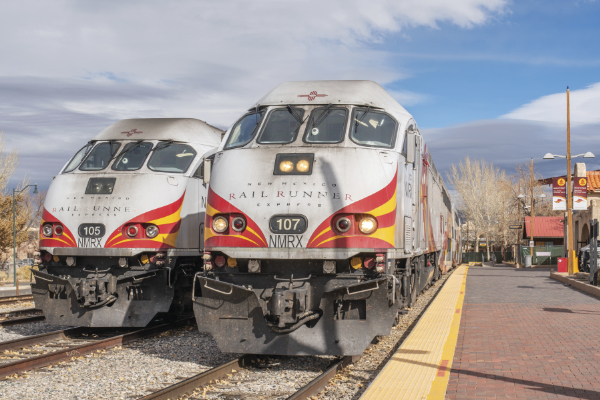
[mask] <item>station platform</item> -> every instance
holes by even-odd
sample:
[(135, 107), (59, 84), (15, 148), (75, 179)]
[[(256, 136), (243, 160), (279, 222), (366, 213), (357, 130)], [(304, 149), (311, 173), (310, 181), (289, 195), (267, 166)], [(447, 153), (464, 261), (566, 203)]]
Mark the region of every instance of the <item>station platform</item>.
[(459, 267), (451, 276), (408, 337), (364, 393), (361, 399), (467, 399), (600, 399), (600, 300), (550, 278), (550, 269), (518, 269), (500, 264), (495, 267)]

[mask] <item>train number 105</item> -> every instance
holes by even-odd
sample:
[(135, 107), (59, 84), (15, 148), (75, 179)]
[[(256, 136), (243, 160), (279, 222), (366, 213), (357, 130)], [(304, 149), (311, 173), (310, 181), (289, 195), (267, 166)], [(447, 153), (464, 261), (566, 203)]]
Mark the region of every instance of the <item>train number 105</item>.
[(274, 215), (270, 220), (270, 229), (273, 233), (280, 234), (299, 234), (305, 232), (307, 228), (307, 221), (305, 217), (301, 215)]
[(80, 224), (78, 231), (80, 237), (93, 238), (99, 238), (104, 236), (105, 232), (105, 226), (102, 224)]

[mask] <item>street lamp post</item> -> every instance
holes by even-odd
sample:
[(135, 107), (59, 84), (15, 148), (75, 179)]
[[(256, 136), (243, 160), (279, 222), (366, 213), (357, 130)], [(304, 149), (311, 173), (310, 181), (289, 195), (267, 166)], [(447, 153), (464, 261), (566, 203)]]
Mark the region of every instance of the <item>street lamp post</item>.
[(17, 190), (13, 188), (12, 198), (13, 202), (13, 257), (13, 265), (14, 283), (17, 296), (19, 293), (17, 277), (16, 260), (16, 206), (15, 195), (22, 192), (29, 187), (32, 186), (34, 187), (34, 194), (38, 194), (37, 184), (32, 184), (25, 186), (22, 190)]
[(594, 154), (590, 152), (584, 154), (580, 154), (575, 156), (571, 156), (570, 141), (570, 110), (569, 89), (567, 86), (567, 155), (565, 156), (548, 153), (542, 159), (566, 158), (567, 162), (567, 185), (566, 189), (567, 201), (567, 243), (568, 265), (568, 275), (573, 275), (574, 257), (574, 252), (572, 240), (573, 235), (572, 218), (572, 212), (573, 208), (572, 199), (571, 174), (571, 159), (583, 156), (583, 158), (595, 158)]
[[(533, 157), (531, 160), (531, 165), (530, 170), (531, 174), (530, 189), (530, 195), (526, 195), (520, 194), (516, 198), (523, 199), (529, 196), (531, 201), (530, 206), (530, 211), (531, 215), (530, 220), (530, 254), (532, 258), (532, 265), (533, 261), (534, 236), (533, 232), (534, 222), (534, 197), (544, 198), (547, 196), (543, 193), (537, 196), (534, 196), (534, 184), (533, 161)], [(525, 208), (529, 208), (526, 205)]]

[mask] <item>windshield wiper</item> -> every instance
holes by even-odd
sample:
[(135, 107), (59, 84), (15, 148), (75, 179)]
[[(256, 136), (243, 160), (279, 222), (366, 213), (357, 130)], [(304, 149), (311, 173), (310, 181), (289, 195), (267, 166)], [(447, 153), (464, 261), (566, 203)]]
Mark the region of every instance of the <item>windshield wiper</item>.
[(362, 122), (362, 121), (365, 116), (370, 112), (371, 108), (371, 106), (368, 106), (366, 110), (359, 119), (357, 119), (355, 118), (356, 123), (355, 124), (355, 129), (357, 128), (359, 123), (366, 126), (368, 125)]
[(158, 144), (154, 150), (155, 151), (166, 148), (173, 144), (174, 144), (174, 140), (168, 140), (166, 141), (162, 141)]
[(302, 118), (302, 116), (298, 110), (293, 107), (289, 104), (287, 106), (288, 110), (300, 125), (305, 121)]
[(333, 104), (328, 104), (325, 109), (319, 117), (318, 119), (313, 122), (312, 127), (318, 127), (326, 118), (331, 112), (332, 110)]
[(136, 142), (136, 143), (129, 147), (123, 150), (119, 155), (120, 159), (121, 158), (129, 152), (138, 147), (142, 144), (143, 140), (140, 140)]

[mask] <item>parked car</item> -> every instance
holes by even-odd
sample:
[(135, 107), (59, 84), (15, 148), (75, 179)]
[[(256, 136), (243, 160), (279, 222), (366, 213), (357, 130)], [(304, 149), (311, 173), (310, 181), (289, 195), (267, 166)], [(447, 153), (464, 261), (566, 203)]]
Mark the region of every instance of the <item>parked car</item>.
[[(580, 272), (590, 272), (590, 245), (586, 245), (588, 246), (583, 247), (579, 250), (578, 257), (578, 266)], [(600, 247), (598, 247), (597, 255), (599, 260), (597, 265), (600, 265)]]

